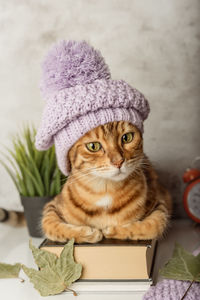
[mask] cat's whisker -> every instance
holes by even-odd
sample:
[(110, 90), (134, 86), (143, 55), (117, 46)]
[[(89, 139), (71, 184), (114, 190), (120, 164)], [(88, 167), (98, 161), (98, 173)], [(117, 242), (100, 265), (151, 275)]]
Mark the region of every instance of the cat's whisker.
[(72, 174), (70, 174), (70, 178), (76, 176), (77, 176), (77, 172), (79, 175), (80, 173), (83, 174), (87, 174), (91, 173), (91, 171), (98, 169), (104, 169), (104, 167), (90, 167), (92, 168), (87, 168), (83, 170), (74, 170), (74, 173)]
[[(70, 175), (70, 178), (73, 178), (69, 180), (68, 185), (70, 185), (81, 179), (87, 180), (87, 183), (97, 178), (99, 176), (97, 176), (92, 172), (95, 171), (100, 171), (101, 174), (105, 174), (112, 169), (108, 166), (98, 167), (88, 168), (82, 171), (78, 170), (74, 174)], [(93, 175), (92, 177), (88, 177), (88, 175)], [(81, 173), (81, 174), (78, 173), (82, 172)]]
[(83, 170), (75, 170), (77, 169), (74, 170), (75, 174), (71, 174), (70, 176), (75, 176), (77, 172), (78, 173), (85, 173), (86, 171), (90, 171), (89, 172), (93, 170), (97, 170), (98, 168), (98, 170), (107, 168), (103, 166), (104, 167), (95, 167), (87, 168)]
[[(91, 175), (95, 175), (90, 171), (97, 170), (105, 171), (107, 170), (103, 167), (99, 167), (95, 168), (88, 168), (88, 170), (86, 171), (81, 171), (79, 170), (77, 171), (78, 175), (76, 174), (72, 174), (69, 176), (69, 180), (68, 184), (72, 184), (73, 182), (78, 180), (82, 178), (83, 179), (84, 177), (89, 178), (86, 176)], [(80, 173), (82, 174), (79, 174)]]
[(134, 168), (132, 174), (131, 172), (130, 177), (132, 177), (133, 178), (135, 174), (138, 175), (139, 175), (141, 174), (141, 170), (139, 166)]
[(90, 176), (91, 174), (91, 172), (87, 172), (83, 173), (76, 175), (72, 176), (74, 177), (71, 176), (68, 181), (68, 185), (70, 181), (70, 183), (73, 183), (73, 181), (78, 181), (76, 180), (81, 179), (85, 177), (87, 178), (89, 174)]
[(128, 160), (130, 161), (139, 160), (143, 160), (144, 158), (144, 156), (140, 154), (141, 155), (137, 155), (130, 159)]
[(80, 179), (83, 179), (84, 177), (87, 178), (88, 176), (89, 174), (90, 176), (90, 172), (85, 173), (87, 172), (79, 174), (78, 174), (71, 176), (73, 175), (70, 175), (68, 180), (67, 183), (67, 184), (74, 183), (72, 182), (76, 181)]
[[(94, 176), (90, 177), (86, 176), (89, 174), (86, 175), (84, 180), (88, 183), (91, 182), (91, 181), (96, 179), (96, 177)], [(74, 178), (74, 180), (69, 182), (68, 181), (68, 186), (69, 186), (77, 182), (79, 178)]]
[(135, 168), (140, 168), (144, 167), (147, 168), (145, 169), (150, 168), (149, 164), (148, 164), (144, 162), (143, 163), (143, 159), (139, 159), (136, 161), (132, 161), (134, 160), (129, 161), (127, 164), (128, 167), (133, 166)]
[(132, 159), (128, 161), (127, 160), (127, 165), (133, 164), (136, 163), (140, 163), (141, 161), (141, 159), (139, 158), (135, 159)]
[(147, 163), (143, 162), (142, 161), (139, 165), (141, 166), (139, 167), (143, 166), (147, 168), (151, 168), (151, 165)]

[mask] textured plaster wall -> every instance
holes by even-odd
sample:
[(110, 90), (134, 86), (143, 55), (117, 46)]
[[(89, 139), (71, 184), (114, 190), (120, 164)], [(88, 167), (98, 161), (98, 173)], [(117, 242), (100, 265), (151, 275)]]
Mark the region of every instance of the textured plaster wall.
[[(196, 0), (100, 0), (47, 0), (0, 0), (0, 91), (1, 95), (0, 118), (0, 137), (1, 143), (8, 145), (11, 134), (15, 133), (25, 120), (32, 121), (38, 126), (44, 104), (39, 93), (40, 62), (51, 44), (61, 39), (86, 39), (95, 47), (100, 49), (110, 67), (113, 78), (125, 80), (143, 92), (150, 101), (151, 109), (150, 117), (145, 123), (145, 150), (159, 171), (162, 180), (172, 192), (177, 215), (184, 216), (182, 205), (182, 194), (183, 186), (181, 180), (182, 173), (190, 164), (194, 157), (200, 154), (199, 126), (200, 104), (200, 70), (199, 66), (200, 58), (200, 1)], [(1, 166), (0, 171), (0, 206), (10, 208), (21, 209), (19, 198), (11, 181)]]

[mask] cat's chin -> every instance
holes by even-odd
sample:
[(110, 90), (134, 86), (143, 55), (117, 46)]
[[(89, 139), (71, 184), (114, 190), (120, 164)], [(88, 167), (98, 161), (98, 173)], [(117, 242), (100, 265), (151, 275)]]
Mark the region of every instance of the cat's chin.
[(109, 178), (110, 180), (118, 182), (124, 180), (128, 177), (129, 174), (124, 173), (120, 173), (118, 174), (113, 176)]
[(99, 178), (106, 180), (111, 180), (117, 182), (124, 180), (131, 174), (128, 172), (116, 171), (118, 172), (114, 171), (116, 172), (109, 172), (106, 174), (96, 173), (96, 176)]

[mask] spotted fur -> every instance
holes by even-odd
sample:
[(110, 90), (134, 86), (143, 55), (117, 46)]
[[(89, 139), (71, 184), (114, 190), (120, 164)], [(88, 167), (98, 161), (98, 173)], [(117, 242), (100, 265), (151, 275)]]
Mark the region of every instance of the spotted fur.
[[(87, 133), (73, 145), (69, 152), (69, 158), (71, 171), (67, 181), (64, 186), (61, 193), (45, 206), (43, 213), (42, 223), (42, 227), (45, 234), (49, 239), (63, 242), (73, 237), (79, 243), (85, 242), (94, 243), (100, 241), (104, 235), (106, 238), (129, 239), (137, 240), (157, 238), (163, 235), (168, 223), (171, 211), (171, 198), (167, 191), (159, 184), (156, 173), (150, 162), (143, 152), (143, 141), (139, 130), (134, 126), (127, 122), (121, 121), (119, 122), (111, 122), (96, 128)], [(87, 149), (86, 144), (92, 142), (101, 142), (102, 148), (96, 152), (91, 152)], [(131, 131), (134, 135), (132, 142), (125, 144), (122, 141), (122, 136)]]

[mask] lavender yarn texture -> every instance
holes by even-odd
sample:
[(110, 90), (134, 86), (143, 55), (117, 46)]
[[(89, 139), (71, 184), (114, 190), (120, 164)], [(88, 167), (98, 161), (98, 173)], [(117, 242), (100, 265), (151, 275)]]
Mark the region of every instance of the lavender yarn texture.
[[(159, 282), (154, 286), (150, 287), (150, 288), (146, 293), (143, 298), (143, 300), (180, 300), (192, 282), (188, 281), (184, 281), (169, 279), (163, 279), (163, 280)], [(200, 283), (198, 282), (194, 282), (188, 292), (184, 299), (185, 300), (199, 300), (200, 298)], [(193, 251), (193, 255), (197, 256), (200, 252), (200, 247), (199, 247)]]
[(101, 55), (101, 53), (90, 46), (84, 41), (80, 43), (75, 41), (62, 41), (51, 48), (46, 57), (42, 65), (43, 73), (43, 79), (41, 84), (41, 88), (44, 95), (55, 91), (59, 91), (63, 89), (75, 86), (81, 84), (85, 85), (91, 83), (97, 79), (109, 79), (111, 75), (108, 66), (105, 64), (104, 59)]
[[(155, 285), (157, 286), (152, 286), (145, 295), (144, 294), (143, 300), (180, 300), (183, 296), (188, 287), (189, 287), (190, 283), (189, 281), (185, 281), (173, 280), (165, 279)], [(185, 300), (196, 300), (200, 299), (200, 283), (195, 282), (190, 289), (184, 299)]]
[(62, 41), (51, 48), (44, 61), (42, 66), (43, 70), (41, 84), (41, 89), (43, 96), (46, 100), (46, 104), (44, 109), (40, 126), (37, 133), (35, 145), (38, 150), (46, 150), (55, 143), (57, 159), (59, 167), (64, 174), (68, 175), (70, 171), (70, 165), (67, 156), (69, 150), (76, 141), (87, 132), (96, 127), (112, 121), (127, 121), (137, 126), (141, 133), (143, 132), (143, 122), (148, 116), (150, 110), (148, 102), (143, 94), (122, 80), (115, 80), (111, 79), (109, 69), (100, 52), (96, 50), (84, 41), (79, 42), (75, 41)]

